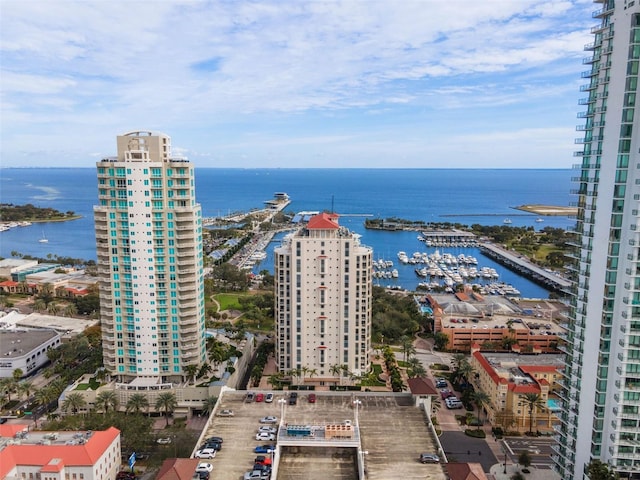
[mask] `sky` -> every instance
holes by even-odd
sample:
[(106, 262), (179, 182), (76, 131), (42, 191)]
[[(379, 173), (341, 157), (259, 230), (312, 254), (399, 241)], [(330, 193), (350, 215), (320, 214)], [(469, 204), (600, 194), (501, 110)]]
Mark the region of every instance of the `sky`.
[(602, 5), (588, 0), (375, 0), (254, 1), (238, 0), (201, 1), (145, 0), (131, 1), (0, 0), (0, 167), (95, 167), (96, 160), (116, 154), (116, 136), (136, 130), (166, 132), (172, 139), (173, 153), (186, 156), (198, 167), (299, 168), (571, 168), (576, 145), (580, 92), (586, 44), (594, 41), (588, 30), (598, 22), (590, 15)]

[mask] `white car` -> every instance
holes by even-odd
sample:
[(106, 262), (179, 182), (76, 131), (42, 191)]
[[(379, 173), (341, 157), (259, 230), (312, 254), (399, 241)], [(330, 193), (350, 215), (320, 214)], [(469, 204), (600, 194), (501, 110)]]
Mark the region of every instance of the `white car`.
[(200, 450), (199, 450), (195, 453), (194, 457), (196, 458), (200, 458), (211, 459), (215, 458), (216, 452), (216, 450), (212, 448), (205, 448)]
[(272, 403), (274, 399), (274, 394), (270, 392), (271, 393), (267, 393), (265, 397), (265, 402), (268, 403)]
[(258, 433), (264, 432), (274, 434), (278, 433), (277, 432), (277, 428), (268, 426), (262, 426), (258, 428)]
[(260, 419), (260, 423), (265, 424), (274, 424), (278, 422), (278, 418), (275, 416), (267, 416)]
[(224, 410), (220, 410), (222, 411), (218, 412), (217, 416), (222, 417), (232, 417), (234, 416), (234, 412), (232, 410), (226, 409)]
[(202, 462), (197, 465), (195, 472), (205, 472), (209, 473), (213, 471), (213, 465), (210, 463), (204, 462)]
[(170, 437), (167, 437), (163, 438), (158, 438), (157, 441), (158, 444), (165, 445), (171, 444), (172, 440)]
[(276, 436), (272, 433), (264, 432), (258, 432), (255, 437), (255, 440), (260, 441), (275, 441)]

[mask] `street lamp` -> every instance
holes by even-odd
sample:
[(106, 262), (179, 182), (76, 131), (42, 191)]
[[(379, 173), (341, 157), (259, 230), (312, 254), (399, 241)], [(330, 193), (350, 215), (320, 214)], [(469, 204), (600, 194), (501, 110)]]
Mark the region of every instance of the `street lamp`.
[(506, 446), (503, 441), (502, 447), (504, 452), (505, 457), (504, 460), (504, 468), (503, 472), (506, 476), (507, 472), (507, 450)]
[(285, 411), (286, 399), (282, 398), (278, 400), (279, 405), (280, 403), (281, 411), (281, 418), (280, 425), (282, 426), (284, 423)]
[(362, 403), (360, 400), (357, 399), (353, 401), (353, 403), (355, 407), (355, 422), (356, 426), (358, 429), (359, 431), (359, 416), (358, 407), (363, 404)]

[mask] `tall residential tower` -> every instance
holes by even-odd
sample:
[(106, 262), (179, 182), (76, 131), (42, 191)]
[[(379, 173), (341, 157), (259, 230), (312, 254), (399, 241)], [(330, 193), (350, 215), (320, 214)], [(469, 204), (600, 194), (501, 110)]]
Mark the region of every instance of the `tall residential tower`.
[(640, 62), (640, 2), (632, 0), (595, 0), (601, 7), (592, 14), (600, 23), (592, 28), (595, 40), (585, 48), (591, 53), (584, 61), (591, 66), (582, 76), (588, 82), (580, 89), (588, 96), (580, 102), (587, 110), (579, 115), (585, 122), (577, 128), (585, 133), (580, 140), (583, 149), (576, 154), (582, 159), (577, 179), (578, 213), (571, 318), (568, 329), (562, 415), (555, 461), (564, 480), (583, 479), (586, 465), (594, 458), (607, 463), (626, 478), (640, 478), (640, 136), (640, 104), (637, 99)]
[(195, 200), (194, 169), (191, 163), (183, 159), (171, 157), (171, 139), (165, 134), (140, 131), (117, 136), (117, 157), (107, 158), (97, 163), (99, 203), (94, 209), (98, 264), (104, 365), (107, 371), (120, 382), (137, 380), (144, 383), (181, 381), (186, 378), (185, 366), (203, 364), (206, 359), (204, 331), (204, 294), (201, 207)]
[(282, 246), (275, 250), (275, 270), (276, 358), (280, 371), (285, 372), (298, 369), (313, 372), (310, 380), (318, 382), (334, 382), (348, 372), (358, 375), (367, 371), (371, 332), (372, 250), (360, 244), (359, 236), (338, 225), (338, 215), (322, 213), (312, 217), (304, 228), (286, 238)]

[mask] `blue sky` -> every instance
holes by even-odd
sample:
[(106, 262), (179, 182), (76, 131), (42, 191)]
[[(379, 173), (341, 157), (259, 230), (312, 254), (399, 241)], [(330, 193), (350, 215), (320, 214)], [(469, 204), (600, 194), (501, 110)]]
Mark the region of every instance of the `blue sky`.
[(0, 0), (0, 165), (93, 167), (98, 159), (115, 154), (115, 136), (133, 130), (161, 131), (171, 136), (174, 152), (189, 157), (197, 167), (237, 167), (570, 168), (574, 162), (580, 95), (585, 44), (593, 41), (588, 29), (597, 23), (590, 14), (601, 6), (589, 0), (449, 0), (241, 1), (154, 0), (122, 1)]

